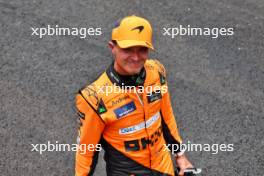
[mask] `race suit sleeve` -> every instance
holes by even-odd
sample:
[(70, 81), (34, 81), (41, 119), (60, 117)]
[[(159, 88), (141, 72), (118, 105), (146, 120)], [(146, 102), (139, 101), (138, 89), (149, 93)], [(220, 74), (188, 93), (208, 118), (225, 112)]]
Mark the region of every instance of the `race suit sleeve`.
[[(167, 93), (165, 93), (162, 99), (161, 113), (162, 117), (162, 126), (164, 137), (166, 141), (166, 143), (171, 145), (169, 145), (170, 150), (171, 150), (171, 146), (174, 145), (178, 145), (178, 150), (175, 151), (175, 150), (172, 152), (176, 153), (180, 152), (180, 148), (179, 146), (182, 142), (182, 140), (179, 133), (173, 111), (171, 104), (169, 92), (167, 90)], [(176, 148), (175, 146), (174, 149)]]
[(77, 94), (76, 99), (76, 106), (80, 119), (79, 137), (78, 141), (79, 145), (77, 152), (76, 150), (75, 165), (75, 176), (83, 176), (92, 175), (94, 171), (95, 167), (97, 163), (98, 154), (101, 148), (100, 144), (99, 143), (104, 127), (104, 123), (103, 121), (89, 103), (81, 94)]
[(164, 67), (160, 62), (156, 60), (155, 62), (159, 65), (159, 72), (161, 85), (167, 87), (166, 91), (162, 96), (161, 108), (162, 122), (162, 126), (164, 137), (168, 146), (168, 147), (172, 152), (172, 147), (173, 145), (177, 145), (177, 149), (176, 147), (173, 147), (173, 153), (176, 154), (180, 152), (180, 145), (182, 142), (177, 126), (176, 121), (171, 103), (170, 96), (168, 88), (166, 73), (166, 71)]
[(178, 130), (175, 117), (173, 111), (171, 104), (170, 95), (168, 91), (164, 94), (163, 93), (161, 110), (162, 120), (162, 125), (164, 136), (165, 139), (167, 144), (171, 144), (169, 145), (168, 145), (170, 150), (172, 151), (171, 145), (178, 145), (178, 147), (176, 151), (175, 150), (175, 146), (173, 149), (174, 154), (179, 153), (180, 151), (180, 146), (179, 146), (182, 142), (182, 140), (178, 131)]

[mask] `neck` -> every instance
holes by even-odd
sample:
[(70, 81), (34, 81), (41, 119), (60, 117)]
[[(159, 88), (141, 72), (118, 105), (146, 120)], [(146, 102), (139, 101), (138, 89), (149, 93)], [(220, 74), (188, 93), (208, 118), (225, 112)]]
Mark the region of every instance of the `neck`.
[[(141, 70), (140, 73), (132, 75), (126, 74), (126, 72), (119, 71), (121, 70), (115, 67), (115, 62), (110, 65), (111, 66), (107, 69), (107, 73), (109, 77), (112, 81), (113, 82), (118, 83), (116, 84), (122, 85), (123, 82), (125, 86), (126, 85), (140, 85), (144, 83), (145, 77), (146, 75), (144, 66)], [(138, 79), (139, 78), (141, 79)]]

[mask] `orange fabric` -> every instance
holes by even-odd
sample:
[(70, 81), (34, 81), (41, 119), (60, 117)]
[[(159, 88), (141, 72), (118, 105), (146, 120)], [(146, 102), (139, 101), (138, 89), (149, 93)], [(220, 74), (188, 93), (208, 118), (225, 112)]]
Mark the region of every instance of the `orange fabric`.
[[(81, 119), (82, 125), (80, 128), (80, 144), (90, 144), (97, 145), (101, 137), (102, 137), (117, 150), (127, 157), (148, 168), (153, 169), (162, 173), (166, 173), (170, 175), (174, 175), (174, 170), (170, 154), (165, 148), (166, 143), (163, 134), (162, 123), (161, 125), (162, 118), (168, 127), (173, 138), (180, 143), (182, 141), (178, 132), (178, 131), (170, 100), (169, 92), (164, 93), (162, 92), (161, 98), (153, 101), (154, 102), (149, 102), (146, 91), (142, 95), (142, 105), (138, 95), (135, 93), (114, 93), (107, 95), (105, 92), (99, 91), (101, 86), (113, 86), (113, 84), (104, 72), (94, 83), (81, 90), (82, 96), (78, 94), (76, 97), (76, 105), (79, 111), (85, 115), (85, 120)], [(145, 63), (146, 77), (144, 87), (150, 86), (154, 89), (155, 86), (166, 87), (167, 83), (161, 85), (159, 72), (165, 77), (165, 69), (157, 60), (149, 60)], [(80, 154), (79, 150), (76, 154), (76, 176), (81, 176), (86, 175), (89, 173), (94, 152), (88, 152), (85, 154)], [(107, 111), (103, 113), (94, 112), (98, 109), (99, 102), (103, 102)], [(128, 113), (124, 111), (120, 112), (123, 107), (130, 107), (133, 111)], [(149, 139), (149, 144), (145, 143)]]
[[(82, 96), (78, 94), (76, 97), (76, 106), (79, 111), (85, 114), (85, 119), (80, 119), (82, 124), (82, 125), (79, 130), (79, 144), (83, 144), (87, 146), (84, 147), (88, 147), (89, 144), (92, 144), (95, 148), (97, 143), (98, 144), (101, 134), (104, 128), (104, 124), (99, 118), (95, 112), (91, 109), (85, 100)], [(90, 170), (90, 167), (92, 163), (92, 158), (94, 154), (93, 148), (91, 146), (90, 150), (78, 150), (76, 153), (76, 176), (87, 176)]]
[(152, 44), (152, 28), (150, 24), (146, 19), (134, 15), (123, 18), (119, 23), (112, 31), (112, 40), (116, 40), (118, 44), (121, 48), (126, 48), (134, 46), (144, 46), (154, 50), (154, 48)]

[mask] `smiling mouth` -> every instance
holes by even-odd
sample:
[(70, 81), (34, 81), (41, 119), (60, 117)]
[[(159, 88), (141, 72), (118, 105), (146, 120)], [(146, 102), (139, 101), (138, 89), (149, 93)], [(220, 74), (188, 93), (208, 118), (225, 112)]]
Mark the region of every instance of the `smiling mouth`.
[(142, 65), (141, 62), (132, 62), (129, 64), (136, 66), (141, 66)]

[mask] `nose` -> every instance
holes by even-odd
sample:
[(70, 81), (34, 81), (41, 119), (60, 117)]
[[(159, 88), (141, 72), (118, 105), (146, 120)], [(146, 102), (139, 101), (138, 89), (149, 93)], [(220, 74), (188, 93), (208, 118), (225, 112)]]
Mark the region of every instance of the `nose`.
[(134, 62), (135, 60), (135, 62), (140, 60), (139, 53), (139, 51), (135, 50), (134, 52), (133, 50), (132, 56), (133, 57), (131, 57)]

